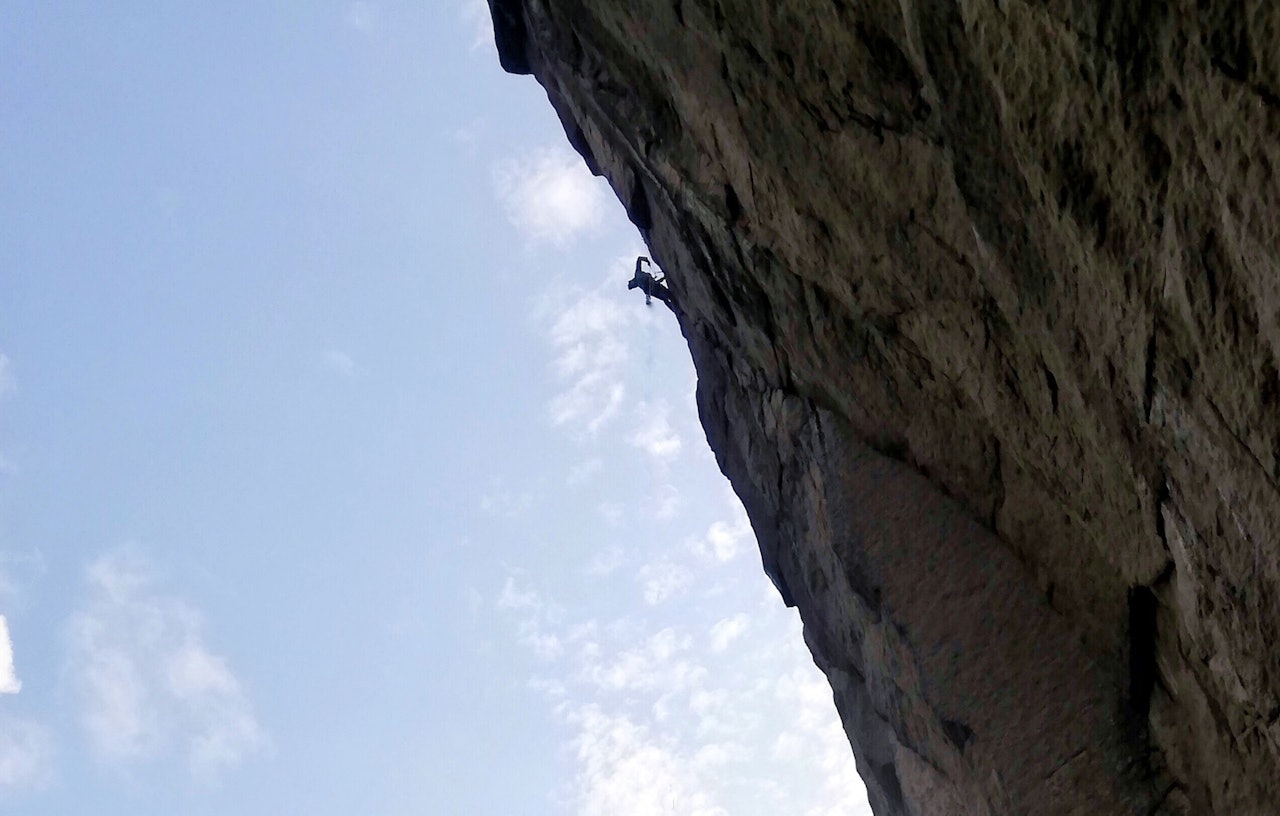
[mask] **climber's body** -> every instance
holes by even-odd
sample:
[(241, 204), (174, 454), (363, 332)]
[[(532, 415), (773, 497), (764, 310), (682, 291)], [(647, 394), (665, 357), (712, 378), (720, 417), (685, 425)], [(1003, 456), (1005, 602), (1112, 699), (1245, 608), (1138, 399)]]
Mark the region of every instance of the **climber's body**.
[(651, 305), (651, 298), (656, 298), (674, 310), (670, 291), (664, 284), (665, 276), (660, 276), (656, 278), (641, 266), (650, 264), (648, 257), (640, 256), (636, 261), (634, 278), (628, 283), (628, 289), (640, 288), (645, 293), (647, 305)]

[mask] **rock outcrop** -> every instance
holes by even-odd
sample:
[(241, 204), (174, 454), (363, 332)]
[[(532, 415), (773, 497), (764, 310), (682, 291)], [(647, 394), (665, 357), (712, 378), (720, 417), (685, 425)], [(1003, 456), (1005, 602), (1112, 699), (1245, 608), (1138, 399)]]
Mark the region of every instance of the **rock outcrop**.
[(708, 439), (752, 518), (766, 568), (786, 601), (799, 607), (814, 658), (827, 674), (877, 814), (1280, 814), (1280, 48), (1280, 4), (1258, 0), (490, 0), (503, 67), (538, 77), (587, 166), (607, 177), (666, 274), (699, 376), (699, 405)]

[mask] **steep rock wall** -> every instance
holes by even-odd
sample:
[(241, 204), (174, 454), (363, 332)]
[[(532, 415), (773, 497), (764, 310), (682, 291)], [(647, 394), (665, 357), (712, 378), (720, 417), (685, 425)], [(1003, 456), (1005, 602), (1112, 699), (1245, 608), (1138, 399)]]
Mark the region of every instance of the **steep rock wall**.
[(503, 67), (537, 76), (590, 169), (607, 177), (667, 275), (699, 377), (699, 405), (707, 437), (754, 523), (765, 567), (787, 602), (799, 606), (811, 652), (828, 677), (877, 814), (1271, 814), (1280, 811), (1280, 226), (1280, 7), (1265, 0), (865, 0), (490, 0)]

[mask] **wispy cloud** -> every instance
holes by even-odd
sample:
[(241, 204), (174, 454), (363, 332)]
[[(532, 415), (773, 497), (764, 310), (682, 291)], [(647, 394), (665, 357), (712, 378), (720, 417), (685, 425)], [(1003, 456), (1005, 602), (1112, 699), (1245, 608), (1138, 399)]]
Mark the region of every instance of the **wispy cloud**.
[(731, 644), (745, 633), (749, 624), (749, 617), (744, 613), (740, 613), (729, 618), (725, 618), (718, 621), (713, 625), (710, 631), (710, 644), (713, 652), (724, 652)]
[(588, 483), (591, 479), (604, 470), (604, 460), (598, 457), (593, 457), (570, 468), (566, 480), (567, 486), (576, 487)]
[(627, 715), (607, 712), (597, 705), (585, 705), (571, 711), (566, 718), (578, 731), (571, 745), (579, 764), (573, 797), (577, 812), (586, 816), (657, 816), (674, 813), (696, 816), (727, 816), (728, 812), (717, 803), (696, 770), (698, 766), (673, 741), (664, 739)]
[(562, 310), (551, 325), (550, 336), (555, 355), (553, 366), (557, 378), (565, 385), (552, 399), (549, 406), (552, 423), (591, 435), (596, 434), (619, 413), (626, 393), (622, 369), (629, 356), (624, 333), (630, 319), (617, 300), (594, 291), (584, 293)]
[(525, 514), (534, 504), (534, 495), (528, 491), (511, 490), (500, 480), (493, 480), (489, 489), (480, 499), (480, 509), (489, 516), (515, 518)]
[(625, 506), (622, 502), (616, 501), (605, 501), (597, 504), (597, 511), (610, 527), (617, 527), (622, 523), (625, 513)]
[(469, 157), (474, 157), (488, 130), (488, 122), (482, 118), (472, 119), (468, 124), (456, 128), (451, 134), (452, 141), (460, 148), (463, 153)]
[(344, 377), (351, 377), (356, 373), (357, 367), (353, 358), (345, 352), (335, 349), (331, 349), (325, 353), (324, 360), (327, 367), (332, 371)]
[[(567, 736), (563, 749), (576, 765), (576, 774), (559, 799), (564, 810), (583, 816), (651, 816), (769, 812), (871, 814), (866, 806), (849, 806), (863, 790), (855, 777), (847, 792), (841, 786), (854, 761), (847, 741), (826, 754), (827, 734), (841, 731), (828, 693), (823, 720), (796, 724), (790, 702), (775, 695), (775, 683), (798, 666), (826, 684), (804, 648), (800, 630), (757, 565), (739, 556), (751, 548), (751, 527), (735, 497), (719, 519), (692, 536), (672, 532), (670, 520), (682, 506), (710, 523), (700, 492), (685, 492), (684, 465), (691, 460), (669, 405), (679, 405), (670, 371), (655, 372), (654, 328), (660, 315), (628, 301), (624, 287), (635, 255), (615, 261), (609, 277), (594, 289), (552, 284), (534, 311), (553, 346), (552, 374), (560, 390), (548, 403), (551, 422), (579, 442), (591, 441), (596, 458), (607, 450), (630, 449), (626, 493), (600, 496), (602, 459), (593, 458), (567, 475), (569, 486), (591, 484), (590, 497), (605, 519), (576, 519), (586, 529), (592, 521), (604, 528), (606, 540), (584, 560), (577, 578), (592, 587), (559, 607), (513, 576), (504, 584), (495, 604), (512, 621), (515, 640), (538, 661), (527, 685), (543, 694)], [(778, 761), (770, 750), (783, 735), (796, 735), (801, 749)], [(648, 400), (630, 408), (627, 397), (642, 390)], [(710, 453), (694, 452), (711, 468)], [(580, 624), (565, 621), (576, 608)], [(659, 379), (663, 390), (649, 397)]]
[(12, 365), (9, 357), (0, 351), (0, 398), (4, 398), (10, 395), (16, 388), (17, 384), (12, 369)]
[[(48, 729), (34, 721), (5, 714), (0, 716), (0, 790), (40, 788), (47, 784), (52, 775), (53, 765), (53, 738)], [(11, 695), (19, 693), (22, 687), (15, 670), (13, 646), (6, 618), (0, 614), (0, 694)]]
[(823, 781), (822, 796), (813, 806), (805, 811), (806, 816), (831, 816), (871, 812), (862, 781), (858, 775), (846, 734), (839, 722), (831, 716), (833, 705), (831, 688), (822, 676), (803, 667), (798, 667), (778, 679), (775, 688), (776, 697), (793, 715), (793, 726), (778, 736), (773, 747), (773, 759), (783, 761), (788, 760), (804, 762), (820, 770)]
[(492, 21), (486, 0), (464, 0), (460, 9), (460, 18), (465, 26), (471, 30), (471, 51), (476, 52), (487, 48), (496, 50)]
[(95, 753), (103, 760), (115, 764), (143, 763), (175, 751), (184, 755), (190, 773), (201, 781), (211, 781), (267, 745), (267, 736), (254, 714), (248, 697), (226, 660), (204, 645), (202, 615), (185, 601), (157, 593), (145, 564), (129, 555), (113, 554), (95, 560), (86, 570), (87, 600), (70, 622), (70, 668), (80, 696), (82, 723)]
[(44, 787), (52, 779), (54, 764), (54, 740), (50, 731), (45, 727), (33, 721), (5, 715), (0, 717), (0, 789), (31, 789)]
[(344, 14), (344, 22), (349, 26), (363, 32), (369, 32), (374, 28), (378, 11), (378, 7), (374, 3), (359, 0), (349, 4)]
[(521, 587), (514, 576), (507, 575), (504, 586), (496, 602), (497, 608), (501, 610), (514, 610), (519, 611), (526, 610), (536, 612), (541, 610), (543, 605), (537, 593), (528, 587)]
[(599, 225), (605, 208), (610, 201), (602, 181), (592, 176), (579, 155), (563, 148), (538, 150), (518, 159), (511, 159), (498, 163), (493, 170), (493, 183), (510, 221), (520, 234), (533, 245), (542, 243), (565, 247), (575, 238)]
[[(700, 603), (688, 602), (670, 608), (669, 625), (657, 625), (657, 610), (641, 618), (634, 613), (608, 623), (573, 624), (540, 613), (551, 604), (516, 581), (507, 581), (499, 601), (519, 623), (519, 639), (540, 658), (541, 669), (528, 684), (544, 694), (566, 733), (565, 750), (577, 769), (560, 798), (565, 809), (580, 816), (661, 816), (671, 813), (706, 814), (792, 812), (812, 816), (871, 816), (862, 784), (857, 777), (852, 754), (833, 707), (830, 689), (804, 648), (798, 619), (770, 594), (764, 602), (751, 601), (754, 610), (699, 621)], [(557, 640), (554, 652), (529, 638), (525, 623), (536, 616), (539, 636)], [(730, 569), (713, 560), (706, 568)], [(762, 594), (768, 580), (757, 574)]]
[(5, 616), (0, 615), (0, 694), (16, 694), (21, 690), (22, 684), (16, 675), (12, 642)]
[[(12, 394), (17, 388), (17, 382), (12, 370), (12, 365), (8, 356), (0, 351), (0, 400), (4, 400)], [(18, 467), (0, 450), (0, 474), (17, 474)]]
[(665, 463), (675, 458), (680, 452), (682, 445), (681, 439), (671, 426), (669, 418), (669, 409), (665, 402), (660, 401), (655, 403), (641, 403), (637, 408), (639, 420), (636, 428), (629, 438), (630, 443), (652, 458)]
[(496, 602), (497, 609), (516, 613), (519, 619), (517, 627), (520, 642), (527, 646), (540, 660), (551, 660), (559, 657), (563, 650), (562, 636), (554, 630), (558, 616), (556, 608), (552, 605), (545, 604), (537, 592), (530, 588), (521, 586), (515, 576), (508, 575), (501, 593)]
[(674, 517), (684, 503), (683, 499), (675, 485), (665, 482), (653, 491), (652, 506), (653, 517), (659, 520), (668, 520)]
[(674, 627), (667, 627), (649, 636), (639, 645), (609, 654), (605, 653), (597, 642), (591, 641), (580, 653), (580, 665), (577, 675), (578, 680), (607, 692), (641, 692), (658, 690), (671, 694), (689, 692), (706, 674), (706, 669), (697, 663), (691, 651), (694, 640), (689, 634)]
[(642, 567), (639, 573), (639, 579), (642, 584), (644, 601), (650, 605), (657, 605), (682, 594), (693, 584), (693, 574), (687, 567), (667, 559), (662, 559)]
[(627, 560), (624, 552), (621, 547), (613, 546), (593, 556), (584, 569), (587, 575), (598, 578), (606, 577), (615, 573), (625, 565)]
[(690, 540), (690, 549), (702, 559), (721, 563), (728, 562), (751, 547), (754, 541), (754, 534), (747, 516), (735, 496), (730, 503), (734, 510), (731, 520), (717, 521), (710, 525), (704, 536)]

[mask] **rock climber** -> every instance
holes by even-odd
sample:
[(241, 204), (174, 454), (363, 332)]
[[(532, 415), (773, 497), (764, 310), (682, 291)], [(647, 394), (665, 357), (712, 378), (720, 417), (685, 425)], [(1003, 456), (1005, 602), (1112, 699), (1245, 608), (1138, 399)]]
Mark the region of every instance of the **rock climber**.
[(641, 267), (651, 263), (647, 257), (641, 255), (636, 261), (634, 278), (628, 283), (628, 289), (640, 288), (645, 293), (647, 305), (651, 305), (651, 298), (657, 298), (669, 307), (673, 309), (670, 290), (664, 285), (665, 276), (661, 275), (656, 278), (648, 271)]

